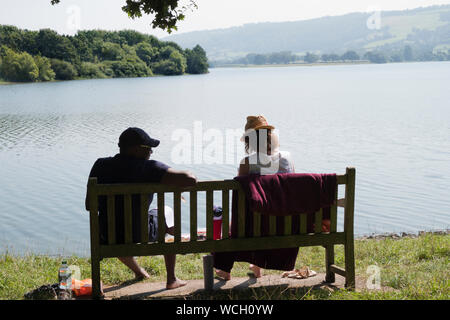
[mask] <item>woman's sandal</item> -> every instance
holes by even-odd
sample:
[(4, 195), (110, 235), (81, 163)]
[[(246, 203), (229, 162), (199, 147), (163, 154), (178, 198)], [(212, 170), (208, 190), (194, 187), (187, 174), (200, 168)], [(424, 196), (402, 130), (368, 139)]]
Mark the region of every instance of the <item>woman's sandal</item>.
[(289, 278), (299, 279), (303, 279), (317, 275), (317, 273), (306, 266), (305, 266), (300, 269), (294, 269), (293, 271), (289, 271), (285, 272), (282, 274), (282, 278), (288, 277)]

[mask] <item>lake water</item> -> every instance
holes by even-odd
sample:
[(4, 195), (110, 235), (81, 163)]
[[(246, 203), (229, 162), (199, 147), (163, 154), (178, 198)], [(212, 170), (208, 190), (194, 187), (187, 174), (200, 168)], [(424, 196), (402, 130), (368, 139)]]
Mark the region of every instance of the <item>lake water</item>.
[[(243, 129), (247, 115), (262, 114), (279, 129), (282, 150), (291, 151), (297, 172), (344, 173), (347, 165), (357, 169), (355, 220), (355, 234), (360, 235), (374, 233), (444, 229), (449, 227), (450, 209), (450, 62), (432, 62), (377, 65), (351, 65), (314, 67), (238, 68), (211, 69), (208, 75), (127, 79), (92, 80), (0, 86), (0, 251), (89, 255), (89, 218), (84, 206), (87, 177), (96, 158), (117, 154), (117, 140), (121, 132), (129, 126), (140, 126), (162, 141), (152, 157), (176, 168), (192, 170), (200, 180), (232, 178), (236, 174), (237, 162), (176, 164), (172, 155), (173, 148), (178, 142), (171, 139), (182, 128), (193, 137), (200, 124), (204, 133), (218, 132), (224, 135), (227, 129)], [(187, 204), (183, 204), (183, 232), (188, 232)], [(236, 159), (241, 156), (243, 145), (236, 150), (223, 149)], [(199, 217), (199, 227), (205, 227), (204, 218)], [(207, 148), (208, 142), (204, 140), (203, 147)]]

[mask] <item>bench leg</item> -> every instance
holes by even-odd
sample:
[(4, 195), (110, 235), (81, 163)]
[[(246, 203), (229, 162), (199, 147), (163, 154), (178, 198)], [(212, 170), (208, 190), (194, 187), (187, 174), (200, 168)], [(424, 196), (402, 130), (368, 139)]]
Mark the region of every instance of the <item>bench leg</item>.
[(101, 297), (101, 293), (100, 270), (100, 260), (97, 258), (91, 258), (91, 267), (92, 287), (92, 298), (94, 299), (98, 299)]
[(330, 270), (330, 266), (334, 264), (334, 245), (329, 245), (325, 247), (326, 256), (325, 254), (326, 271), (326, 275), (325, 280), (327, 283), (334, 283), (335, 281), (335, 273)]
[(354, 245), (353, 241), (352, 241), (345, 244), (345, 266), (346, 278), (345, 287), (348, 289), (355, 289), (355, 270), (354, 249)]
[(204, 279), (204, 286), (205, 290), (212, 290), (214, 285), (214, 272), (213, 268), (214, 262), (214, 257), (211, 255), (204, 255), (203, 258)]

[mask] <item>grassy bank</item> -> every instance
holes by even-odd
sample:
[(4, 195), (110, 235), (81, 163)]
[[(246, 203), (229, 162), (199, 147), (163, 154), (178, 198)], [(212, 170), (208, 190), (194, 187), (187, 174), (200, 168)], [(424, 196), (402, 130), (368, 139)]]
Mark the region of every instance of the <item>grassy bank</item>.
[[(366, 272), (369, 265), (377, 265), (381, 271), (381, 285), (392, 287), (392, 291), (371, 291), (353, 292), (344, 290), (306, 289), (281, 290), (276, 288), (265, 288), (242, 291), (224, 291), (209, 295), (198, 295), (186, 298), (191, 299), (450, 299), (450, 270), (449, 266), (450, 250), (450, 235), (440, 235), (426, 234), (416, 238), (384, 239), (368, 239), (355, 241), (356, 275), (366, 279), (370, 275)], [(25, 292), (45, 284), (57, 282), (57, 273), (61, 259), (46, 256), (30, 255), (20, 257), (5, 253), (0, 256), (0, 299), (22, 299)], [(179, 277), (186, 280), (203, 278), (202, 261), (202, 254), (178, 255), (176, 271)], [(118, 284), (133, 278), (133, 274), (116, 259), (105, 259), (102, 263), (102, 279), (105, 284)], [(296, 267), (307, 265), (318, 272), (324, 272), (324, 249), (320, 247), (300, 248)], [(165, 270), (163, 258), (159, 257), (141, 257), (137, 259), (152, 277), (149, 281), (165, 281)], [(80, 267), (83, 278), (90, 278), (90, 269), (89, 258), (70, 257), (69, 263)], [(231, 276), (247, 277), (248, 263), (236, 263)], [(344, 258), (342, 246), (336, 246), (336, 263), (343, 266)], [(264, 271), (268, 273), (281, 274), (277, 271)]]
[(14, 84), (14, 82), (10, 82), (6, 81), (0, 79), (0, 85), (5, 85)]

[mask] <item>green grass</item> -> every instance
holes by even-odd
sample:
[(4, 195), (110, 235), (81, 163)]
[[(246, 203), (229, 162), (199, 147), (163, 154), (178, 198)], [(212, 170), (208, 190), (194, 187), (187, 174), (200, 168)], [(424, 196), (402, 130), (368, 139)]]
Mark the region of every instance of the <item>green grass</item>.
[[(370, 275), (366, 273), (368, 266), (375, 265), (381, 269), (381, 285), (394, 288), (390, 291), (378, 290), (365, 290), (358, 292), (343, 290), (330, 290), (323, 288), (304, 288), (287, 290), (283, 287), (271, 287), (255, 288), (243, 291), (233, 290), (222, 290), (213, 294), (198, 294), (186, 297), (186, 299), (449, 299), (450, 273), (449, 263), (450, 251), (450, 236), (426, 234), (417, 238), (388, 239), (378, 240), (372, 239), (355, 241), (356, 275), (365, 279)], [(31, 254), (21, 257), (5, 253), (0, 256), (0, 299), (22, 299), (25, 293), (44, 284), (57, 282), (57, 274), (61, 259), (52, 257)], [(178, 277), (186, 280), (203, 278), (202, 261), (202, 254), (190, 254), (188, 255), (178, 255), (176, 271)], [(102, 281), (109, 285), (122, 283), (133, 278), (132, 273), (116, 259), (106, 259), (101, 262)], [(318, 272), (324, 272), (324, 249), (319, 247), (300, 248), (296, 267), (307, 265)], [(151, 275), (149, 282), (164, 281), (166, 276), (163, 257), (139, 257), (138, 261)], [(90, 278), (90, 266), (88, 258), (70, 257), (68, 263), (80, 266), (82, 278)], [(231, 276), (238, 277), (247, 277), (248, 263), (236, 263)], [(336, 246), (336, 264), (344, 266), (343, 246)], [(278, 274), (281, 272), (265, 270), (265, 273)]]

